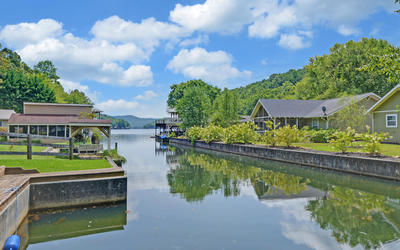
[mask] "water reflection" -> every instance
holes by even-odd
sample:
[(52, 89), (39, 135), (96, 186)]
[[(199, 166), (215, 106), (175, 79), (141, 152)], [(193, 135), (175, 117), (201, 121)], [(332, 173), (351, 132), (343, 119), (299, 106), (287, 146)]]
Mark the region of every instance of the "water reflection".
[(23, 240), (21, 249), (26, 249), (28, 245), (32, 245), (45, 242), (78, 237), (88, 235), (119, 230), (123, 230), (127, 222), (127, 217), (126, 202), (117, 204), (100, 206), (95, 206), (57, 210), (53, 210), (31, 213), (27, 216), (19, 228), (18, 233)]
[[(381, 247), (400, 238), (400, 202), (397, 183), (374, 180), (374, 179), (345, 175), (333, 172), (313, 170), (313, 174), (309, 175), (310, 169), (300, 167), (293, 165), (263, 161), (200, 150), (196, 150), (178, 147), (170, 151), (167, 161), (173, 160), (179, 164), (172, 166), (167, 176), (171, 194), (177, 194), (188, 202), (201, 202), (206, 196), (221, 192), (226, 197), (238, 196), (244, 186), (251, 186), (261, 202), (277, 200), (281, 202), (291, 199), (299, 199), (301, 207), (296, 208), (302, 210), (324, 230), (328, 232), (339, 244), (352, 247), (361, 246), (367, 249)], [(359, 189), (349, 187), (349, 182), (355, 187)], [(385, 192), (391, 190), (396, 192)], [(286, 225), (287, 229), (291, 226)]]

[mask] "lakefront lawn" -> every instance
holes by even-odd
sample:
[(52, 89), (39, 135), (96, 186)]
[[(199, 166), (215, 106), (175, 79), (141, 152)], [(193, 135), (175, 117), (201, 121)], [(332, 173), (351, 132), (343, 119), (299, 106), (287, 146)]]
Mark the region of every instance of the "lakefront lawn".
[(72, 160), (61, 158), (52, 157), (44, 156), (33, 156), (33, 160), (27, 160), (26, 156), (10, 155), (5, 156), (0, 156), (0, 166), (4, 165), (8, 167), (21, 167), (25, 169), (37, 169), (40, 173), (49, 172), (54, 172), (71, 171), (96, 169), (109, 168), (111, 167), (107, 160), (103, 159), (99, 160), (82, 160), (76, 159)]
[[(294, 146), (320, 151), (335, 152), (337, 152), (330, 143), (295, 143)], [(381, 150), (381, 154), (384, 155), (394, 157), (400, 157), (400, 145), (392, 144), (382, 144), (379, 146)], [(354, 142), (352, 147), (348, 147), (348, 152), (364, 152), (361, 146), (361, 142)]]

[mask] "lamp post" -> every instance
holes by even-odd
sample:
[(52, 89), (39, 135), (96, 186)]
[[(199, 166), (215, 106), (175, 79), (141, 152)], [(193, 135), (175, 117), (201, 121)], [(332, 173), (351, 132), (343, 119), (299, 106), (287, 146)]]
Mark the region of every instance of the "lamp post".
[(324, 106), (322, 106), (322, 111), (326, 121), (326, 129), (330, 128), (329, 127), (328, 117), (326, 113), (327, 108)]

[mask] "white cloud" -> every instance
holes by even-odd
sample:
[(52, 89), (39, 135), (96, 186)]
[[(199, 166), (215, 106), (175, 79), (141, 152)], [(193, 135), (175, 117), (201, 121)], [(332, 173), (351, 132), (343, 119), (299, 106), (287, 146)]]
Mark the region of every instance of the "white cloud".
[(306, 42), (305, 42), (303, 37), (296, 34), (282, 34), (279, 41), (279, 45), (282, 47), (295, 50), (307, 47), (311, 46), (310, 45), (310, 43)]
[(101, 21), (97, 21), (90, 31), (98, 39), (116, 42), (134, 42), (143, 47), (151, 49), (159, 44), (159, 40), (176, 40), (182, 37), (189, 36), (191, 32), (177, 25), (163, 22), (156, 21), (154, 18), (150, 18), (142, 20), (141, 23), (136, 23), (122, 19), (117, 16), (112, 16)]
[[(139, 103), (137, 98), (133, 98), (129, 100), (123, 99), (109, 99), (105, 101), (97, 103), (95, 106), (101, 110), (106, 114), (111, 115), (134, 115), (139, 117), (148, 118), (157, 118), (166, 117), (166, 106), (165, 102), (160, 100), (156, 100), (156, 103), (147, 104)], [(153, 109), (156, 105), (157, 109)]]
[(354, 35), (358, 34), (359, 32), (358, 30), (352, 27), (351, 27), (344, 25), (340, 25), (338, 28), (338, 32), (343, 35), (345, 36)]
[(198, 35), (200, 36), (196, 36), (198, 37), (182, 40), (179, 44), (179, 46), (184, 47), (192, 46), (196, 46), (202, 44), (208, 44), (209, 40), (209, 37), (206, 35)]
[(100, 109), (105, 113), (111, 115), (134, 114), (135, 110), (139, 105), (138, 101), (132, 100), (128, 100), (120, 99), (116, 100), (110, 99), (109, 100), (96, 104), (96, 107)]
[(171, 70), (175, 73), (180, 73), (189, 78), (202, 79), (211, 83), (222, 84), (226, 82), (226, 80), (241, 77), (249, 77), (252, 73), (249, 71), (241, 71), (232, 66), (232, 57), (224, 51), (218, 50), (220, 51), (209, 52), (202, 48), (196, 47), (191, 50), (183, 49), (168, 63), (167, 68)]
[(59, 79), (60, 82), (66, 91), (69, 92), (76, 89), (86, 94), (91, 100), (95, 102), (97, 99), (97, 95), (98, 97), (99, 93), (95, 91), (91, 91), (89, 88), (89, 86), (80, 84), (79, 82), (75, 82), (62, 79)]
[[(56, 66), (61, 77), (66, 80), (78, 82), (85, 80), (94, 80), (102, 83), (125, 86), (147, 86), (153, 83), (153, 74), (149, 66), (138, 64), (144, 61), (148, 61), (152, 52), (151, 49), (141, 47), (133, 42), (119, 43), (115, 43), (105, 40), (95, 38), (90, 40), (77, 37), (70, 33), (62, 33), (62, 25), (51, 19), (43, 19), (36, 23), (24, 23), (16, 25), (7, 25), (1, 30), (2, 38), (14, 48), (18, 48), (17, 52), (28, 65), (33, 65), (42, 60), (51, 60)], [(33, 32), (23, 33), (27, 26)], [(20, 41), (24, 39), (29, 42), (25, 44)], [(55, 28), (47, 30), (49, 26)], [(123, 67), (127, 64), (127, 68)]]
[(50, 38), (56, 37), (60, 35), (64, 32), (62, 28), (62, 24), (52, 19), (43, 19), (36, 23), (26, 23), (26, 22), (14, 25), (6, 25), (0, 32), (0, 40), (2, 40), (15, 48), (21, 48), (29, 44), (39, 42), (45, 39)]
[(149, 90), (147, 91), (145, 91), (144, 94), (140, 95), (138, 95), (134, 98), (137, 100), (149, 100), (158, 96), (158, 94), (153, 91)]
[(283, 7), (279, 6), (277, 2), (271, 2), (268, 7), (267, 15), (257, 18), (253, 24), (249, 26), (248, 31), (249, 29), (249, 36), (254, 37), (266, 38), (270, 38), (274, 37), (279, 34), (279, 32), (282, 28), (287, 27), (294, 26), (298, 22), (295, 11), (297, 10), (292, 6), (287, 6)]
[(193, 31), (196, 30), (210, 32), (216, 32), (226, 34), (235, 33), (241, 30), (245, 24), (251, 23), (253, 17), (251, 10), (253, 0), (248, 1), (238, 0), (208, 0), (201, 4), (190, 5), (184, 6), (178, 3), (170, 13), (170, 20), (181, 25), (186, 28)]
[(309, 37), (307, 34), (301, 34), (300, 31), (305, 29), (309, 30), (315, 26), (322, 25), (330, 27), (344, 35), (356, 34), (358, 23), (372, 14), (381, 9), (392, 12), (395, 6), (392, 0), (366, 0), (362, 1), (358, 0), (339, 0), (335, 1), (305, 0), (284, 1), (274, 0), (206, 0), (204, 3), (184, 6), (180, 4), (176, 5), (174, 10), (170, 12), (170, 20), (179, 24), (193, 31), (215, 32), (225, 34), (230, 34), (240, 32), (244, 26), (248, 25), (248, 33), (250, 37), (255, 37), (267, 39), (273, 38), (288, 33), (292, 33), (296, 31), (302, 36)]

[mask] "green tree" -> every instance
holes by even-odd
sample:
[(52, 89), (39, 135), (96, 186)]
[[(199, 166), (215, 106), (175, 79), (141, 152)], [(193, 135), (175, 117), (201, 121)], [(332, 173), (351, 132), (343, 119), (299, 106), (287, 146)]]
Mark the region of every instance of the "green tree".
[(320, 99), (333, 98), (342, 96), (373, 92), (379, 95), (383, 95), (389, 91), (394, 85), (385, 74), (377, 71), (363, 71), (359, 69), (370, 62), (370, 55), (374, 55), (385, 56), (388, 50), (395, 48), (389, 42), (382, 40), (363, 38), (358, 42), (350, 41), (344, 44), (335, 44), (330, 50), (329, 55), (318, 56), (311, 58), (309, 65), (305, 66), (306, 72), (305, 77), (296, 86), (296, 98), (303, 99)]
[(93, 104), (91, 100), (82, 92), (76, 89), (74, 90), (72, 90), (65, 98), (66, 103), (81, 104)]
[(59, 78), (56, 73), (57, 69), (56, 68), (52, 62), (48, 60), (44, 60), (46, 61), (41, 61), (37, 64), (34, 67), (35, 72), (41, 73), (45, 75), (54, 82), (56, 82)]
[(182, 127), (185, 129), (195, 126), (203, 126), (207, 124), (209, 120), (211, 103), (210, 99), (205, 90), (201, 88), (194, 86), (185, 89), (184, 93), (182, 98), (180, 98), (176, 106), (177, 111), (182, 122)]
[(208, 84), (201, 80), (190, 80), (190, 81), (179, 83), (181, 84), (174, 84), (170, 86), (171, 91), (170, 92), (168, 98), (167, 103), (169, 107), (175, 108), (179, 101), (184, 95), (184, 91), (188, 88), (195, 87), (203, 90), (203, 91), (208, 97), (211, 103), (213, 103), (216, 97), (220, 94), (221, 90), (218, 88)]
[(50, 103), (54, 103), (56, 100), (54, 92), (43, 83), (40, 78), (35, 75), (25, 74), (13, 70), (8, 72), (1, 86), (0, 91), (0, 102), (1, 108), (8, 109), (12, 109), (18, 112), (23, 112), (23, 102), (35, 102)]
[(358, 102), (353, 97), (349, 99), (342, 99), (341, 101), (345, 107), (335, 114), (329, 119), (329, 124), (333, 127), (339, 129), (343, 131), (350, 127), (354, 129), (358, 132), (361, 132), (365, 130), (366, 119), (367, 119), (365, 106)]
[(212, 121), (216, 124), (223, 127), (227, 127), (238, 122), (239, 120), (239, 111), (238, 98), (236, 93), (228, 90), (226, 87), (223, 92), (217, 97), (214, 103), (214, 113), (212, 117)]

